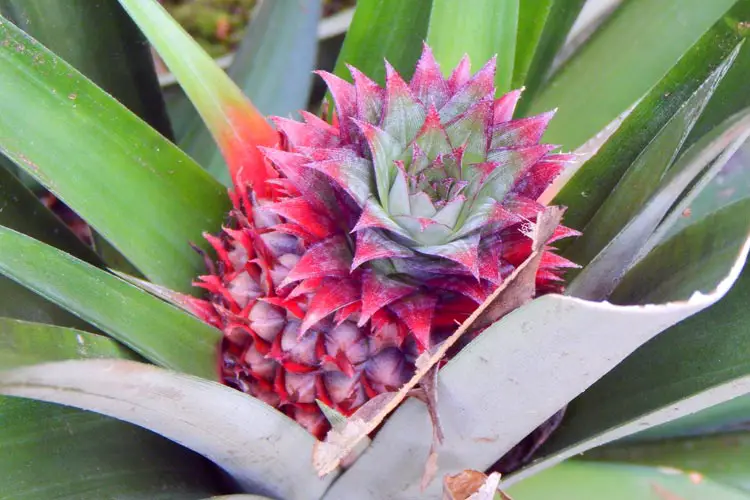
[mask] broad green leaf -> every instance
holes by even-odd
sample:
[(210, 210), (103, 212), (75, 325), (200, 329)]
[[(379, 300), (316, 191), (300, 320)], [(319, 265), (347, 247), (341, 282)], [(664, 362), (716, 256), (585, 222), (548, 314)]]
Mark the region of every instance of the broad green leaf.
[(27, 33), (90, 79), (166, 137), (171, 138), (171, 128), (158, 82), (150, 49), (143, 36), (116, 0), (0, 0), (0, 11)]
[(480, 67), (493, 56), (497, 55), (497, 71), (495, 79), (498, 95), (510, 90), (513, 77), (519, 12), (519, 0), (463, 0), (459, 2), (452, 0), (433, 0), (427, 35), (427, 43), (431, 46), (436, 59), (441, 65), (443, 71), (447, 77), (466, 53), (476, 68)]
[[(523, 86), (530, 66), (536, 52), (546, 24), (550, 19), (550, 14), (555, 0), (519, 0), (517, 33), (513, 71), (512, 88), (519, 88)], [(581, 5), (586, 0), (581, 0)]]
[[(444, 437), (439, 453), (436, 477), (463, 469), (485, 470), (523, 438), (639, 348), (670, 326), (713, 304), (725, 295), (738, 276), (748, 252), (748, 244), (735, 246), (709, 276), (715, 278), (723, 270), (718, 279), (688, 300), (683, 297), (684, 283), (676, 283), (674, 290), (664, 290), (655, 305), (620, 306), (601, 302), (590, 302), (566, 296), (548, 295), (537, 299), (512, 312), (483, 331), (481, 335), (458, 353), (440, 372), (438, 406)], [(425, 460), (429, 455), (432, 432), (426, 405), (410, 399), (401, 405), (392, 415), (357, 462), (335, 483), (325, 498), (331, 500), (350, 498), (381, 498), (406, 499), (417, 498)], [(439, 495), (440, 484), (435, 480), (426, 491), (431, 495)], [(619, 392), (612, 391), (608, 398), (619, 403)], [(749, 220), (741, 234), (747, 242)], [(589, 421), (581, 424), (586, 431), (593, 423)], [(698, 247), (702, 240), (689, 242)], [(737, 387), (732, 395), (745, 388)], [(704, 404), (715, 402), (709, 398)]]
[(593, 450), (583, 456), (584, 460), (593, 460), (636, 463), (634, 464), (677, 468), (686, 471), (693, 471), (710, 479), (750, 493), (750, 434), (746, 432), (731, 433), (647, 442), (626, 444), (617, 443)]
[(75, 314), (153, 362), (163, 366), (212, 379), (216, 378), (215, 367), (216, 346), (220, 338), (220, 332), (187, 313), (176, 308), (108, 273), (76, 259), (65, 253), (9, 229), (0, 227), (0, 272)]
[[(198, 498), (217, 491), (217, 479), (202, 459), (156, 435), (112, 419), (85, 412), (18, 398), (0, 397), (0, 468), (2, 480), (0, 496), (20, 500), (46, 498), (94, 499), (109, 498), (142, 498), (177, 499)], [(0, 366), (3, 370), (46, 362), (88, 358), (137, 359), (136, 355), (112, 339), (78, 330), (0, 318)]]
[(193, 500), (221, 492), (218, 475), (211, 464), (201, 457), (157, 435), (132, 425), (96, 414), (52, 404), (12, 397), (0, 397), (0, 446), (3, 451), (0, 455), (0, 497), (15, 500), (36, 500), (47, 498), (66, 500), (98, 500), (114, 498), (126, 500)]
[(746, 394), (697, 412), (649, 429), (626, 438), (619, 442), (660, 440), (669, 438), (690, 437), (727, 432), (747, 428), (748, 415), (750, 415), (750, 394)]
[[(80, 241), (59, 219), (52, 214), (22, 182), (5, 169), (0, 166), (0, 224), (28, 234), (90, 262), (97, 265), (100, 261), (94, 252)], [(0, 277), (0, 297), (6, 297), (0, 303), (0, 317), (11, 317), (33, 321), (86, 328), (86, 323), (59, 307), (5, 277)]]
[[(612, 190), (585, 227), (583, 235), (575, 240), (565, 252), (566, 256), (581, 266), (587, 266), (616, 236), (625, 226), (634, 221), (650, 199), (665, 186), (665, 175), (672, 165), (688, 135), (720, 81), (733, 62), (739, 49), (737, 46), (708, 76), (648, 143), (628, 167)], [(681, 184), (673, 199), (676, 199), (686, 186)], [(617, 131), (611, 141), (619, 139)], [(704, 165), (693, 175), (698, 175)], [(664, 207), (665, 212), (671, 203)]]
[(557, 466), (506, 490), (509, 495), (518, 500), (570, 500), (593, 499), (624, 500), (747, 500), (747, 496), (739, 491), (710, 480), (696, 481), (696, 477), (678, 471), (662, 468), (642, 467), (618, 464), (600, 464), (572, 461)]
[[(627, 214), (629, 207), (617, 203), (629, 196), (620, 190), (629, 187), (635, 190), (649, 191), (648, 185), (641, 182), (631, 182), (637, 177), (647, 177), (649, 173), (630, 169), (610, 199), (606, 202), (586, 229), (593, 225), (594, 238), (586, 238), (586, 232), (582, 237), (583, 245), (574, 244), (566, 254), (587, 267), (572, 281), (566, 292), (571, 295), (592, 300), (606, 299), (633, 263), (643, 257), (662, 241), (664, 231), (658, 231), (657, 227), (673, 205), (694, 181), (693, 191), (699, 191), (717, 175), (731, 157), (750, 135), (750, 109), (714, 130), (686, 152), (664, 176), (664, 180), (648, 199), (643, 200), (637, 213), (608, 241), (597, 242), (595, 238), (617, 224), (619, 216), (618, 209)], [(682, 217), (683, 209), (678, 205), (663, 224), (669, 224), (669, 219)], [(602, 249), (589, 262), (585, 255), (600, 245)], [(657, 170), (662, 174), (663, 166), (655, 165)], [(633, 167), (642, 167), (643, 163), (636, 163)]]
[[(686, 149), (721, 123), (741, 109), (750, 107), (750, 93), (746, 92), (747, 81), (750, 81), (750, 43), (744, 43), (734, 63), (722, 80), (714, 95), (693, 129), (682, 149)], [(747, 38), (747, 31), (739, 31)]]
[(227, 471), (243, 490), (291, 500), (318, 500), (336, 474), (319, 479), (313, 470), (310, 458), (315, 438), (303, 428), (278, 411), (258, 400), (224, 385), (137, 362), (118, 360), (80, 360), (41, 364), (0, 372), (0, 393), (37, 399), (94, 411), (144, 427), (200, 453)]
[(203, 267), (202, 259), (187, 243), (202, 244), (201, 231), (218, 229), (229, 205), (224, 189), (182, 152), (61, 60), (8, 22), (0, 19), (0, 149), (82, 216), (152, 281), (179, 290), (189, 290), (191, 280)]
[[(658, 134), (667, 127), (671, 120), (707, 79), (721, 68), (743, 38), (737, 31), (735, 24), (729, 25), (722, 19), (698, 41), (648, 94), (625, 119), (613, 136), (600, 148), (596, 155), (583, 165), (565, 185), (553, 201), (568, 207), (565, 224), (583, 230), (624, 176), (626, 172)], [(750, 15), (750, 0), (741, 0), (732, 13)], [(626, 3), (621, 9), (640, 1), (636, 0)], [(639, 196), (636, 190), (630, 194), (634, 197)], [(633, 206), (638, 206), (636, 197)], [(668, 152), (666, 162), (672, 153)]]
[(517, 113), (521, 114), (533, 98), (550, 69), (553, 59), (560, 49), (586, 0), (520, 0), (519, 7), (518, 29), (512, 88), (526, 87)]
[(732, 261), (739, 248), (746, 244), (750, 230), (750, 200), (746, 200), (728, 206), (706, 217), (699, 223), (690, 225), (657, 247), (629, 271), (609, 299), (615, 304), (649, 304), (668, 293), (685, 301), (697, 290), (706, 291), (726, 273), (726, 263)]
[[(750, 273), (744, 271), (725, 298), (710, 308), (676, 325), (640, 348), (570, 404), (564, 422), (539, 452), (537, 462), (507, 479), (511, 482), (518, 481), (565, 459), (601, 445), (732, 399), (750, 391), (750, 366), (744, 349), (738, 348), (750, 342), (747, 304), (750, 299)], [(717, 275), (717, 256), (707, 259), (706, 247), (725, 248), (719, 253), (730, 254), (729, 248), (737, 246), (727, 231), (731, 221), (721, 221), (721, 217), (735, 220), (737, 225), (750, 225), (747, 215), (750, 207), (746, 202), (743, 206), (728, 207), (679, 233), (702, 228), (705, 233), (695, 248), (685, 239), (662, 245), (630, 273), (635, 272), (642, 266), (640, 291), (632, 289), (628, 292), (640, 303), (646, 302), (652, 285), (648, 280), (649, 259), (654, 258), (669, 265), (659, 275), (667, 275), (670, 270), (692, 282), (692, 286), (679, 292), (685, 299), (689, 289), (702, 288), (703, 272), (708, 277)], [(661, 248), (673, 250), (673, 263), (657, 254)], [(739, 273), (747, 251), (746, 243), (742, 259), (733, 271)], [(691, 300), (706, 296), (696, 293)], [(723, 285), (726, 289), (732, 283), (724, 281)]]
[(275, 131), (216, 63), (167, 12), (156, 0), (119, 0), (122, 5), (163, 59), (197, 109), (223, 153), (229, 167), (233, 181), (241, 171), (254, 186), (256, 192), (263, 194), (266, 187), (255, 176), (255, 171), (262, 171), (264, 163), (257, 146), (274, 146), (278, 139)]
[(689, 225), (699, 222), (702, 218), (727, 206), (745, 200), (750, 196), (750, 144), (748, 140), (735, 154), (719, 173), (698, 192), (693, 196), (687, 196), (681, 200), (673, 215), (663, 222), (665, 237), (672, 236)]
[(0, 368), (5, 369), (53, 361), (61, 361), (70, 359), (103, 358), (130, 359), (137, 360), (138, 356), (124, 346), (109, 338), (99, 335), (70, 328), (66, 328), (5, 318), (0, 318)]
[(545, 141), (559, 145), (568, 150), (577, 148), (639, 99), (666, 74), (685, 53), (737, 0), (630, 0), (623, 3), (608, 20), (587, 42), (552, 78), (540, 92), (529, 110), (529, 115), (555, 108), (559, 109), (545, 136)]
[(351, 80), (346, 64), (354, 66), (381, 85), (385, 84), (385, 70), (382, 59), (387, 59), (398, 72), (406, 79), (410, 78), (421, 52), (421, 42), (427, 38), (427, 30), (433, 0), (406, 1), (398, 0), (358, 0), (353, 19), (337, 61), (334, 73), (342, 78)]
[(19, 231), (88, 262), (94, 265), (102, 265), (101, 259), (71, 231), (63, 222), (41, 203), (37, 197), (6, 169), (0, 168), (0, 225)]
[[(230, 77), (250, 99), (263, 115), (289, 116), (307, 107), (312, 81), (318, 43), (317, 33), (321, 10), (321, 0), (304, 0), (300, 1), (278, 1), (262, 2), (247, 30), (246, 34), (236, 53), (228, 73)], [(196, 116), (190, 129), (179, 143), (183, 149), (215, 176), (226, 184), (230, 183), (228, 170), (225, 162), (204, 124)]]

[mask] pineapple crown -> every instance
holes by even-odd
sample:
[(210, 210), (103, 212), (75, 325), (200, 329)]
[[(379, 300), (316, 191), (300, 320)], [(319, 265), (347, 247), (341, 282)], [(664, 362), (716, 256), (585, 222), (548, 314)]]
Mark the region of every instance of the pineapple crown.
[[(304, 123), (284, 118), (273, 118), (285, 141), (280, 149), (263, 149), (266, 158), (310, 201), (315, 220), (302, 221), (312, 226), (334, 213), (356, 240), (351, 270), (372, 261), (384, 271), (414, 275), (423, 280), (433, 274), (466, 275), (496, 283), (502, 281), (500, 266), (486, 265), (498, 255), (488, 255), (493, 239), (497, 240), (505, 229), (532, 221), (543, 207), (535, 201), (573, 156), (550, 153), (556, 146), (538, 143), (554, 112), (517, 120), (511, 119), (521, 91), (513, 91), (495, 100), (494, 78), (497, 65), (494, 58), (472, 76), (468, 57), (464, 57), (448, 79), (444, 78), (429, 46), (425, 45), (413, 77), (408, 85), (386, 60), (386, 83), (385, 90), (355, 68), (350, 67), (353, 85), (329, 73), (319, 72), (333, 95), (336, 113), (332, 124), (303, 111)], [(340, 191), (346, 192), (357, 207), (342, 210)], [(287, 212), (283, 203), (266, 207), (282, 215)], [(392, 259), (385, 267), (382, 259)]]

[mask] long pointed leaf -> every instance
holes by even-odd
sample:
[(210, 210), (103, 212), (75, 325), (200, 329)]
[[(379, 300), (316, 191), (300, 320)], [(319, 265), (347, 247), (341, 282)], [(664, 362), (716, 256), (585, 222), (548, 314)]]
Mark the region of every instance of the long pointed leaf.
[[(466, 469), (484, 470), (534, 429), (637, 349), (668, 327), (713, 304), (725, 295), (739, 275), (750, 246), (748, 222), (738, 221), (733, 244), (720, 254), (705, 279), (692, 273), (682, 283), (672, 283), (674, 290), (663, 290), (655, 305), (619, 306), (554, 295), (543, 296), (516, 310), (488, 328), (440, 371), (438, 405), (444, 436), (437, 467), (438, 476)], [(430, 448), (431, 432), (427, 407), (419, 402), (407, 401), (388, 420), (373, 441), (372, 445), (333, 486), (325, 498), (331, 500), (350, 498), (357, 492), (358, 498), (418, 498), (420, 478)], [(706, 400), (705, 405), (738, 393), (744, 386)], [(439, 494), (440, 485), (433, 481), (426, 492), (433, 495)], [(684, 292), (688, 289), (703, 291), (687, 299)], [(691, 242), (699, 247), (705, 240)], [(616, 398), (620, 395), (614, 390), (610, 395)]]
[[(745, 271), (725, 298), (712, 307), (673, 327), (642, 347), (570, 404), (563, 424), (539, 452), (539, 459), (529, 467), (507, 478), (508, 483), (516, 482), (556, 463), (595, 447), (731, 399), (750, 391), (750, 368), (745, 351), (736, 347), (749, 343), (747, 304), (750, 299), (750, 273)], [(716, 263), (705, 259), (705, 247), (724, 248), (727, 256), (737, 245), (728, 233), (727, 223), (747, 228), (747, 202), (743, 209), (733, 210), (729, 207), (693, 226), (705, 230), (701, 249), (686, 249), (684, 242), (677, 240), (662, 247), (672, 250), (671, 260), (657, 257), (659, 262), (669, 263), (660, 276), (682, 271), (695, 284), (705, 277), (708, 281), (719, 273)], [(628, 295), (642, 303), (647, 302), (651, 284), (644, 280), (650, 270), (645, 266), (640, 274), (640, 287), (629, 291)], [(649, 265), (649, 257), (636, 267)], [(681, 290), (683, 299), (691, 294), (686, 290)], [(693, 266), (684, 266), (687, 255)], [(738, 274), (744, 258), (735, 267)], [(721, 224), (721, 218), (730, 218)]]
[(318, 500), (333, 477), (319, 479), (313, 470), (310, 458), (314, 438), (301, 427), (273, 408), (236, 390), (219, 384), (135, 362), (116, 360), (86, 360), (48, 363), (0, 372), (0, 393), (31, 398), (83, 408), (127, 421), (154, 431), (205, 456), (227, 471), (245, 490), (291, 500)]
[(526, 87), (517, 112), (521, 114), (532, 100), (550, 69), (553, 59), (563, 44), (568, 33), (572, 27), (586, 0), (520, 0), (518, 34), (512, 88)]
[(221, 491), (218, 475), (211, 464), (201, 457), (155, 434), (117, 420), (93, 413), (42, 402), (12, 397), (0, 397), (0, 476), (2, 480), (0, 494), (4, 498), (16, 500), (38, 500), (42, 498), (53, 498), (63, 500), (140, 499), (159, 500), (196, 500)]
[(427, 36), (428, 23), (433, 0), (408, 1), (396, 0), (358, 0), (355, 13), (333, 72), (341, 78), (352, 79), (345, 65), (353, 65), (381, 85), (385, 84), (385, 71), (382, 59), (387, 59), (404, 78), (410, 78), (421, 52), (421, 43)]
[(0, 227), (0, 272), (67, 309), (131, 348), (151, 361), (164, 366), (211, 379), (216, 378), (215, 365), (216, 348), (221, 333), (207, 324), (106, 272), (95, 268), (60, 251), (6, 228)]
[(750, 107), (750, 93), (744, 91), (747, 83), (750, 79), (750, 43), (744, 43), (734, 63), (722, 80), (714, 95), (693, 129), (683, 147), (684, 151), (721, 123), (733, 115), (739, 110)]
[[(196, 499), (217, 490), (217, 482), (204, 460), (157, 436), (121, 422), (93, 414), (39, 402), (0, 396), (0, 472), (1, 479), (0, 496), (21, 500), (33, 500), (47, 497), (95, 500), (113, 496), (164, 499)], [(47, 362), (75, 359), (138, 359), (137, 355), (112, 339), (78, 330), (0, 318), (0, 366), (5, 369)], [(43, 443), (44, 452), (40, 454), (40, 443)]]
[[(116, 0), (3, 0), (0, 4), (0, 13), (9, 13), (11, 21), (66, 61), (166, 137), (173, 139), (172, 130), (160, 89), (150, 49), (143, 36)], [(137, 275), (137, 270), (111, 245), (94, 231), (92, 236), (98, 253), (111, 266)]]
[(740, 0), (736, 7), (704, 35), (642, 100), (623, 122), (611, 138), (602, 146), (594, 157), (584, 164), (566, 184), (555, 198), (555, 203), (567, 206), (566, 224), (579, 229), (585, 227), (642, 152), (710, 75), (716, 71), (745, 37), (737, 31), (736, 25), (727, 22), (737, 16), (750, 15), (750, 0)]
[(750, 415), (750, 393), (749, 393), (697, 412), (635, 434), (617, 442), (613, 446), (630, 442), (642, 442), (675, 438), (692, 437), (730, 432), (747, 429), (748, 415)]
[(750, 432), (736, 432), (676, 439), (663, 440), (655, 442), (623, 444), (615, 443), (592, 451), (583, 456), (585, 460), (609, 461), (678, 468), (687, 471), (692, 471), (716, 481), (750, 493)]
[(103, 336), (70, 328), (66, 328), (5, 318), (0, 318), (0, 365), (5, 369), (46, 362), (74, 359), (105, 358), (139, 360), (138, 356), (118, 342)]
[(596, 464), (577, 461), (571, 461), (544, 472), (506, 490), (514, 498), (521, 500), (578, 500), (585, 499), (630, 500), (746, 500), (748, 496), (732, 488), (707, 479), (697, 480), (695, 476), (664, 468), (646, 467), (618, 464)]
[[(28, 234), (66, 251), (92, 263), (100, 263), (95, 253), (82, 242), (24, 186), (22, 182), (5, 169), (0, 167), (0, 224)], [(61, 308), (28, 290), (5, 277), (0, 277), (0, 297), (13, 298), (0, 301), (0, 317), (12, 317), (34, 321), (86, 328), (86, 323)]]
[[(601, 250), (589, 263), (581, 259), (576, 260), (587, 265), (584, 269), (573, 281), (567, 290), (568, 294), (591, 300), (602, 300), (608, 297), (617, 285), (622, 277), (635, 261), (644, 256), (659, 243), (660, 233), (655, 232), (660, 222), (687, 187), (700, 177), (695, 187), (701, 189), (704, 180), (714, 177), (750, 135), (750, 110), (718, 129), (691, 148), (672, 168), (659, 188), (643, 205), (640, 210)], [(683, 216), (678, 206), (673, 213), (673, 217)], [(609, 210), (604, 212), (614, 219), (613, 211)], [(574, 255), (575, 245), (567, 255)], [(621, 211), (627, 211), (626, 207), (621, 207)], [(700, 176), (709, 164), (707, 171)], [(606, 209), (610, 208), (608, 199)], [(598, 215), (592, 222), (599, 220)]]
[(7, 15), (23, 30), (85, 75), (166, 137), (171, 137), (171, 128), (160, 89), (149, 47), (141, 33), (115, 0), (3, 0), (0, 4), (0, 11)]
[[(263, 1), (256, 12), (238, 49), (228, 72), (229, 76), (250, 99), (263, 115), (288, 116), (307, 107), (318, 43), (317, 33), (321, 10), (321, 0), (303, 0), (299, 1)], [(181, 146), (213, 175), (226, 184), (230, 182), (227, 166), (209, 132), (196, 114), (191, 127), (180, 142)]]
[(478, 67), (497, 54), (497, 68), (495, 82), (499, 95), (510, 90), (516, 51), (516, 37), (518, 29), (519, 0), (465, 0), (458, 2), (451, 0), (433, 0), (427, 37), (427, 41), (447, 77), (464, 55), (468, 54), (472, 62)]
[[(263, 159), (256, 146), (273, 146), (278, 140), (275, 131), (216, 63), (155, 0), (120, 0), (120, 2), (164, 60), (201, 115), (223, 153), (230, 169), (231, 178), (235, 179), (242, 169), (248, 175), (255, 169), (263, 168)], [(256, 184), (256, 190), (261, 190), (264, 186)]]
[(623, 3), (609, 19), (542, 89), (529, 110), (529, 115), (558, 107), (558, 113), (545, 134), (545, 141), (561, 145), (566, 149), (576, 149), (645, 94), (680, 58), (737, 0), (658, 0), (630, 0)]
[(0, 19), (0, 149), (81, 215), (151, 280), (178, 290), (189, 290), (191, 279), (202, 269), (202, 260), (188, 245), (191, 240), (201, 244), (201, 231), (218, 229), (229, 203), (223, 188), (182, 152), (65, 63), (8, 22)]

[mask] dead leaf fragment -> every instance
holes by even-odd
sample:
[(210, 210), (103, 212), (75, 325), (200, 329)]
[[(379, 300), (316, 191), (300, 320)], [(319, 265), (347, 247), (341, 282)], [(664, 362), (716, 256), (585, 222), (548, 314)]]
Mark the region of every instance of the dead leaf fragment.
[(438, 450), (444, 439), (443, 431), (437, 408), (438, 365), (434, 365), (420, 383), (420, 389), (426, 405), (427, 405), (433, 430), (433, 437), (430, 450), (421, 481), (421, 488), (423, 492), (426, 489), (434, 478), (438, 469), (437, 461), (438, 457)]
[[(474, 470), (464, 470), (458, 474), (444, 477), (443, 500), (493, 500), (498, 492), (498, 488), (501, 476), (499, 473), (493, 472), (488, 476), (481, 472)], [(507, 496), (500, 492), (501, 496), (505, 499), (510, 500)]]

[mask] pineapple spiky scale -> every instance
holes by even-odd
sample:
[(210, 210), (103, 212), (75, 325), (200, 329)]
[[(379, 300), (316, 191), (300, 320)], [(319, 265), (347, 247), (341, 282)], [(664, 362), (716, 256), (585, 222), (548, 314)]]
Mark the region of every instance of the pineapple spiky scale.
[[(209, 299), (195, 307), (200, 316), (224, 331), (220, 363), (223, 381), (282, 410), (319, 437), (329, 428), (316, 399), (347, 416), (376, 394), (397, 389), (412, 375), (414, 358), (453, 332), (532, 251), (528, 229), (543, 208), (536, 200), (572, 156), (552, 153), (553, 146), (538, 143), (553, 113), (512, 121), (519, 91), (494, 99), (494, 59), (472, 76), (465, 58), (446, 80), (426, 45), (409, 84), (387, 64), (385, 89), (352, 67), (353, 85), (328, 73), (321, 73), (333, 96), (335, 113), (331, 124), (309, 113), (302, 113), (303, 121), (275, 118), (280, 137), (277, 147), (259, 148), (266, 161), (236, 175), (231, 227), (225, 227), (219, 236), (206, 235), (219, 259), (196, 284), (209, 292)], [(561, 291), (560, 269), (574, 265), (547, 249), (537, 275), (537, 294)], [(551, 241), (576, 234), (560, 225)]]

